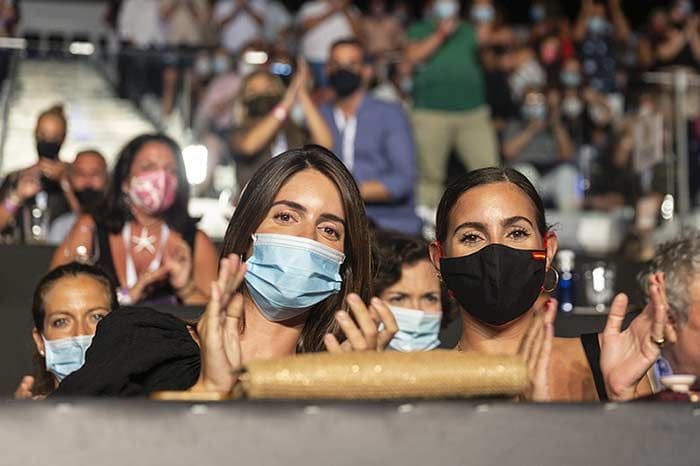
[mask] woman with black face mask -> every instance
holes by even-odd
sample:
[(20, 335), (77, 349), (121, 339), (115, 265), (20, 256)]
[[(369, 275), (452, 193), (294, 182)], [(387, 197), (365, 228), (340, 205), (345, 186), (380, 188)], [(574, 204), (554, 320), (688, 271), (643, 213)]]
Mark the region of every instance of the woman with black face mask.
[[(67, 175), (66, 164), (59, 159), (59, 152), (65, 140), (67, 131), (67, 121), (62, 105), (57, 105), (40, 113), (34, 132), (38, 161), (31, 166), (8, 174), (0, 187), (0, 243), (41, 243), (46, 241), (50, 225), (55, 219), (71, 210), (79, 211), (79, 201), (71, 191)], [(34, 215), (37, 211), (41, 215)]]
[[(491, 353), (524, 354), (519, 348), (526, 348), (524, 356), (536, 378), (531, 382), (540, 388), (539, 400), (578, 401), (604, 399), (630, 399), (649, 392), (647, 373), (660, 353), (664, 340), (664, 319), (668, 308), (665, 298), (663, 277), (655, 275), (649, 279), (652, 301), (625, 332), (621, 328), (627, 305), (627, 296), (619, 295), (613, 301), (605, 330), (602, 334), (573, 339), (553, 338), (553, 322), (557, 304), (547, 296), (556, 288), (557, 276), (551, 265), (557, 249), (557, 238), (546, 226), (543, 204), (535, 189), (523, 175), (513, 169), (487, 168), (474, 171), (459, 178), (448, 187), (439, 205), (436, 226), (436, 240), (430, 247), (431, 260), (447, 288), (456, 299), (461, 310), (462, 334), (456, 350)], [(540, 351), (542, 356), (533, 360), (527, 353)]]
[[(307, 63), (300, 61), (295, 75), (286, 90), (280, 78), (266, 70), (257, 71), (247, 76), (242, 83), (234, 110), (235, 127), (230, 138), (231, 149), (236, 165), (236, 174), (239, 191), (242, 191), (247, 183), (258, 168), (271, 158), (289, 149), (300, 147), (307, 143), (314, 143), (330, 149), (333, 143), (331, 132), (309, 95), (310, 72)], [(300, 126), (304, 120), (308, 133)]]

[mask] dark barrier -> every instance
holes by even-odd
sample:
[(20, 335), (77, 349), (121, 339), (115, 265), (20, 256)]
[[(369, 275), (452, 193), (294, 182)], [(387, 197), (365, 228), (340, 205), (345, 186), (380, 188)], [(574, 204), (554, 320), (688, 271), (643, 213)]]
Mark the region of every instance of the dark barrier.
[(700, 445), (695, 438), (700, 427), (700, 408), (689, 404), (634, 403), (618, 405), (542, 405), (487, 401), (479, 402), (363, 403), (286, 403), (238, 402), (193, 405), (150, 402), (89, 401), (71, 402), (65, 404), (45, 402), (10, 402), (0, 405), (2, 464), (67, 466), (84, 465), (116, 466), (161, 465), (175, 466), (208, 465), (288, 465), (292, 466), (337, 465), (359, 466), (372, 465), (428, 466), (437, 465), (501, 466), (698, 465)]

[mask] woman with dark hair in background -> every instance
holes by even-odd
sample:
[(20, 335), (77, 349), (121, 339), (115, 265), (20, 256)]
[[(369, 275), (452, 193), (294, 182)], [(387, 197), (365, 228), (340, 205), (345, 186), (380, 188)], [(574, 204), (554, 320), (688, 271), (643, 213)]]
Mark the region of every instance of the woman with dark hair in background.
[[(529, 372), (541, 389), (535, 399), (578, 401), (599, 399), (629, 399), (648, 392), (650, 387), (644, 377), (660, 353), (667, 310), (663, 278), (655, 274), (650, 277), (651, 302), (626, 331), (620, 331), (628, 302), (626, 295), (618, 295), (613, 301), (605, 330), (602, 334), (583, 336), (581, 340), (553, 338), (553, 323), (557, 303), (547, 295), (556, 288), (557, 275), (551, 265), (557, 250), (557, 236), (548, 229), (541, 200), (532, 184), (520, 173), (511, 169), (487, 168), (471, 172), (457, 179), (447, 189), (437, 210), (436, 239), (430, 246), (431, 260), (448, 289), (453, 293), (461, 309), (462, 335), (456, 350), (514, 354), (520, 351), (543, 350), (543, 356), (534, 360)], [(534, 325), (536, 332), (528, 332)]]
[(104, 317), (118, 306), (115, 290), (108, 276), (97, 267), (73, 262), (55, 269), (42, 278), (35, 290), (32, 308), (34, 326), (32, 335), (37, 351), (34, 357), (34, 375), (24, 377), (15, 394), (16, 399), (29, 399), (35, 397), (44, 397), (53, 391), (63, 379), (83, 365), (86, 352), (91, 343), (97, 325)]
[(197, 220), (188, 215), (189, 187), (180, 150), (174, 141), (165, 135), (141, 135), (128, 143), (120, 153), (111, 180), (105, 208), (94, 216), (82, 216), (54, 255), (52, 267), (77, 259), (94, 260), (120, 285), (119, 296), (121, 304), (132, 304), (146, 301), (170, 303), (203, 304), (208, 301), (209, 284), (216, 278), (216, 249), (206, 234), (196, 228)]
[[(382, 350), (393, 337), (397, 327), (390, 310), (377, 298), (371, 299), (371, 257), (368, 223), (359, 191), (350, 173), (332, 153), (318, 146), (309, 146), (282, 154), (262, 165), (244, 192), (226, 233), (218, 281), (211, 283), (211, 299), (197, 326), (195, 344), (184, 323), (146, 309), (122, 310), (106, 319), (100, 327), (85, 366), (59, 388), (59, 395), (140, 395), (159, 390), (185, 390), (215, 392), (230, 392), (237, 380), (238, 368), (252, 360), (288, 356), (299, 352), (346, 351)], [(338, 339), (342, 330), (347, 339), (341, 343)], [(114, 358), (114, 348), (119, 348), (120, 358)], [(130, 368), (139, 374), (138, 378), (130, 376)]]
[(429, 256), (429, 243), (424, 239), (391, 232), (377, 232), (374, 238), (375, 257), (373, 261), (374, 271), (373, 283), (376, 295), (388, 305), (397, 322), (399, 329), (393, 340), (389, 343), (389, 347), (398, 351), (427, 351), (440, 346), (439, 332), (450, 320), (449, 307), (449, 298), (441, 285)]
[[(231, 151), (236, 164), (236, 173), (239, 192), (243, 190), (255, 172), (269, 159), (294, 147), (300, 147), (307, 143), (313, 143), (329, 148), (333, 145), (332, 133), (310, 96), (308, 87), (310, 80), (308, 65), (300, 60), (294, 76), (286, 89), (281, 78), (265, 70), (256, 71), (244, 78), (234, 109), (235, 126), (230, 139)], [(294, 108), (303, 110), (303, 117), (307, 123), (308, 134), (292, 116)]]

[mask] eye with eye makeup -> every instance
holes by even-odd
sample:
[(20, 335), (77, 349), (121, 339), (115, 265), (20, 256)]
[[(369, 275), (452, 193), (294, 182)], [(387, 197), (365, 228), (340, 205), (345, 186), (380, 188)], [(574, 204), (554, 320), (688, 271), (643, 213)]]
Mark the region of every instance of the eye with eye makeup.
[(511, 239), (516, 241), (520, 240), (524, 240), (528, 239), (531, 235), (531, 234), (527, 229), (523, 228), (514, 228), (514, 229), (510, 231), (507, 235), (507, 237)]
[(63, 317), (54, 319), (50, 322), (50, 326), (54, 328), (65, 328), (69, 323), (69, 319)]
[(292, 211), (283, 210), (278, 212), (273, 215), (273, 219), (274, 219), (280, 223), (290, 223), (298, 220), (295, 215)]
[(466, 232), (461, 234), (460, 239), (459, 241), (464, 244), (470, 245), (475, 244), (481, 240), (483, 240), (483, 237), (479, 234), (475, 232)]
[(319, 228), (324, 235), (330, 239), (336, 240), (340, 239), (340, 233), (337, 228), (336, 228), (332, 225), (327, 224), (325, 225), (320, 225)]

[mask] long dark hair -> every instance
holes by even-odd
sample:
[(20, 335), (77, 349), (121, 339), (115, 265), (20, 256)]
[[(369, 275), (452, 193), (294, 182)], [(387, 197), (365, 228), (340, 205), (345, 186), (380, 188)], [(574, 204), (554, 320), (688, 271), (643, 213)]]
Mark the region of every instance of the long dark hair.
[(481, 186), (501, 182), (508, 182), (518, 187), (523, 193), (527, 195), (534, 205), (536, 213), (536, 226), (543, 238), (548, 230), (543, 202), (532, 183), (522, 174), (516, 170), (509, 168), (488, 167), (472, 171), (455, 179), (447, 188), (440, 201), (437, 212), (436, 221), (436, 240), (443, 242), (447, 239), (450, 216), (452, 209), (462, 195), (469, 190)]
[(189, 185), (187, 180), (185, 167), (180, 148), (174, 140), (163, 134), (145, 134), (132, 139), (120, 152), (112, 174), (106, 198), (106, 204), (96, 217), (97, 222), (105, 225), (111, 233), (120, 233), (126, 222), (132, 219), (130, 208), (127, 198), (122, 191), (122, 185), (129, 176), (133, 162), (141, 149), (148, 143), (156, 142), (164, 144), (172, 150), (177, 166), (177, 173), (178, 187), (174, 203), (163, 215), (166, 222), (170, 228), (182, 234), (192, 228), (197, 223), (197, 219), (190, 217), (188, 213), (189, 193)]
[(343, 280), (342, 290), (319, 304), (308, 314), (297, 349), (302, 352), (322, 351), (323, 347), (323, 336), (327, 333), (339, 333), (334, 316), (335, 312), (345, 307), (345, 299), (349, 293), (358, 293), (366, 303), (372, 295), (371, 284), (371, 258), (368, 222), (360, 192), (351, 174), (333, 153), (319, 146), (310, 145), (299, 149), (290, 150), (266, 162), (255, 174), (245, 189), (226, 233), (222, 255), (235, 254), (245, 256), (251, 245), (251, 238), (268, 213), (278, 192), (291, 177), (304, 170), (311, 169), (317, 170), (333, 182), (340, 193), (345, 213), (346, 233), (344, 248), (346, 259), (341, 269)]
[[(74, 262), (58, 267), (42, 277), (34, 291), (32, 307), (32, 316), (35, 328), (42, 336), (44, 332), (45, 310), (45, 295), (54, 284), (64, 278), (68, 277), (87, 276), (95, 280), (104, 286), (110, 296), (110, 312), (118, 309), (118, 304), (115, 285), (107, 274), (101, 268), (81, 263)], [(33, 390), (33, 395), (46, 395), (54, 389), (54, 380), (52, 376), (46, 369), (45, 358), (36, 351), (33, 357), (34, 375), (35, 380)]]

